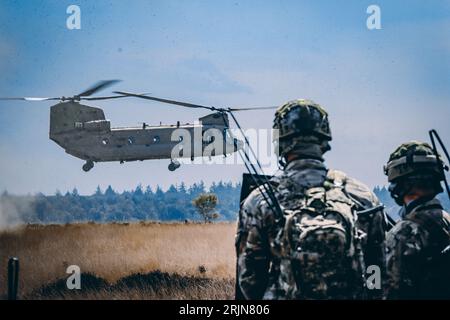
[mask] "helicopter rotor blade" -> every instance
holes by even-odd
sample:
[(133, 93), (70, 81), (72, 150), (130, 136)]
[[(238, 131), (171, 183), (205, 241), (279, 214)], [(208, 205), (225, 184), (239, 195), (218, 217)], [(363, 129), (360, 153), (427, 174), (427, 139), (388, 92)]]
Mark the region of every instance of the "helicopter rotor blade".
[(62, 98), (46, 97), (6, 97), (4, 98), (0, 98), (0, 100), (5, 101), (9, 100), (9, 101), (13, 100), (18, 101), (16, 100), (23, 101), (44, 101), (55, 100), (59, 100)]
[[(121, 94), (122, 95), (112, 96), (94, 97), (81, 97), (80, 100), (87, 100), (91, 101), (98, 100), (105, 100), (112, 99), (123, 98), (127, 98), (130, 96)], [(142, 96), (146, 96), (151, 93), (141, 93), (138, 95)]]
[(120, 91), (116, 91), (113, 93), (120, 94), (126, 96), (136, 97), (144, 99), (156, 101), (169, 104), (192, 108), (201, 108), (210, 110), (215, 111), (229, 112), (244, 111), (258, 110), (277, 109), (279, 106), (258, 107), (240, 108), (220, 108), (212, 107), (184, 102), (166, 99), (159, 98), (151, 96)]
[(91, 95), (95, 93), (121, 81), (122, 80), (103, 80), (98, 82), (88, 89), (78, 95), (78, 97), (86, 97)]
[(127, 98), (127, 96), (125, 95), (118, 95), (116, 96), (111, 96), (93, 97), (81, 97), (80, 100), (86, 100), (90, 101), (103, 100), (113, 99), (122, 98)]
[(136, 97), (144, 99), (156, 101), (169, 104), (175, 105), (192, 108), (201, 108), (215, 111), (216, 110), (221, 110), (217, 108), (200, 105), (184, 102), (166, 99), (159, 98), (146, 95), (136, 94), (125, 92), (120, 91), (116, 91), (113, 93), (120, 94), (126, 96)]
[(257, 107), (239, 108), (230, 108), (226, 110), (234, 112), (240, 111), (244, 111), (259, 110), (265, 110), (276, 109), (279, 107), (275, 106), (270, 106), (266, 107)]

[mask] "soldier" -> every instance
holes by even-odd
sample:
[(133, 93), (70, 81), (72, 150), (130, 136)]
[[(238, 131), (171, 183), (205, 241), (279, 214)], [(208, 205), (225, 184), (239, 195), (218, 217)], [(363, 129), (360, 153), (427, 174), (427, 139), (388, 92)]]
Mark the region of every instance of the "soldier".
[[(252, 191), (248, 197), (242, 202), (236, 240), (238, 263), (237, 273), (239, 288), (246, 299), (316, 299), (339, 298), (363, 298), (363, 273), (367, 265), (377, 265), (384, 271), (384, 262), (385, 218), (383, 208), (374, 194), (363, 184), (339, 171), (327, 169), (324, 163), (323, 154), (331, 149), (328, 142), (332, 140), (327, 113), (322, 107), (310, 100), (294, 100), (283, 105), (276, 112), (273, 128), (279, 130), (279, 137), (274, 141), (283, 170), (281, 174), (271, 179), (270, 183), (283, 213), (283, 219), (279, 219), (264, 195), (264, 188), (260, 187)], [(362, 212), (360, 216), (356, 217), (356, 211)]]
[(400, 214), (402, 220), (389, 231), (386, 242), (387, 252), (387, 280), (385, 292), (385, 297), (389, 299), (450, 298), (449, 268), (448, 247), (450, 243), (450, 219), (449, 214), (445, 212), (439, 200), (434, 197), (443, 191), (440, 183), (444, 178), (443, 164), (436, 156), (432, 148), (426, 143), (414, 141), (400, 145), (391, 155), (384, 172), (388, 177), (390, 194), (401, 207)]

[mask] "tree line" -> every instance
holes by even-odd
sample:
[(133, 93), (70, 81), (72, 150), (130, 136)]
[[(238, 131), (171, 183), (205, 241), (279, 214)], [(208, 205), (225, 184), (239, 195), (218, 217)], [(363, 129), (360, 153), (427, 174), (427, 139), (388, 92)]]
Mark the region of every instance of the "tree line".
[[(183, 183), (179, 185), (171, 185), (165, 192), (159, 186), (154, 190), (148, 186), (139, 185), (133, 190), (129, 191), (117, 192), (109, 185), (103, 192), (99, 186), (93, 195), (80, 195), (76, 188), (64, 194), (58, 191), (53, 195), (45, 195), (41, 193), (34, 195), (12, 195), (5, 191), (0, 197), (0, 217), (4, 224), (9, 222), (32, 223), (54, 223), (97, 222), (101, 223), (114, 222), (153, 221), (207, 221), (213, 219), (217, 221), (236, 221), (238, 212), (241, 184), (220, 181), (206, 188), (204, 182), (196, 183), (188, 187)], [(392, 199), (386, 187), (375, 187), (374, 192), (385, 206), (389, 214), (395, 218), (398, 218), (397, 212), (399, 208)], [(200, 213), (198, 204), (194, 201), (204, 194), (212, 194), (216, 197), (214, 207), (208, 214), (218, 214), (212, 218)], [(438, 196), (446, 209), (450, 209), (450, 202), (445, 194)]]
[(188, 187), (183, 182), (179, 185), (171, 185), (165, 192), (158, 186), (154, 191), (150, 186), (144, 187), (140, 184), (133, 190), (129, 191), (117, 192), (109, 185), (103, 192), (99, 186), (93, 195), (80, 195), (76, 188), (64, 194), (58, 191), (53, 195), (46, 195), (42, 194), (21, 196), (8, 194), (6, 190), (0, 197), (0, 213), (3, 213), (12, 220), (18, 220), (23, 223), (61, 223), (84, 222), (90, 221), (103, 223), (110, 222), (155, 221), (182, 221), (186, 220), (203, 221), (204, 217), (200, 215), (192, 202), (202, 194), (209, 193), (217, 195), (217, 203), (214, 210), (218, 215), (216, 221), (228, 221), (236, 219), (239, 208), (239, 200), (241, 187), (240, 183), (236, 184), (221, 181), (206, 188), (204, 182), (196, 183)]

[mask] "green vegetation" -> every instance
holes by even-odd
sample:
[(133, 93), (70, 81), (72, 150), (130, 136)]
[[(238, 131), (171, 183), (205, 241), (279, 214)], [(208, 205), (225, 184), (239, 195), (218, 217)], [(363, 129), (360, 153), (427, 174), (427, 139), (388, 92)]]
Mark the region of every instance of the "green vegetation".
[(219, 218), (219, 214), (215, 211), (216, 205), (217, 207), (218, 200), (216, 195), (212, 193), (207, 193), (209, 194), (201, 194), (196, 198), (192, 202), (195, 207), (196, 207), (199, 214), (204, 220), (205, 223), (211, 222), (214, 218), (215, 219)]

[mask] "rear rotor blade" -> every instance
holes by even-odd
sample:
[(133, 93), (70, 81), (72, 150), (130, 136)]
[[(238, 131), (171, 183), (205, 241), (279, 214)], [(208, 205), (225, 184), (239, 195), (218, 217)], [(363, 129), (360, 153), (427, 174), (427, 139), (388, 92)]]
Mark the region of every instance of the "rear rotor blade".
[(211, 110), (220, 110), (217, 108), (211, 107), (183, 102), (172, 100), (159, 98), (145, 95), (136, 94), (119, 91), (115, 91), (114, 93), (119, 94), (126, 96), (138, 97), (139, 98), (156, 101), (169, 104), (175, 105), (192, 108), (201, 108)]
[(80, 97), (84, 97), (89, 96), (114, 84), (121, 81), (122, 80), (104, 80), (97, 82), (97, 83), (85, 91), (79, 94), (78, 96)]
[(7, 97), (5, 98), (0, 98), (0, 100), (4, 100), (4, 101), (8, 100), (12, 100), (31, 101), (42, 101), (57, 100), (61, 100), (61, 98), (39, 97)]

